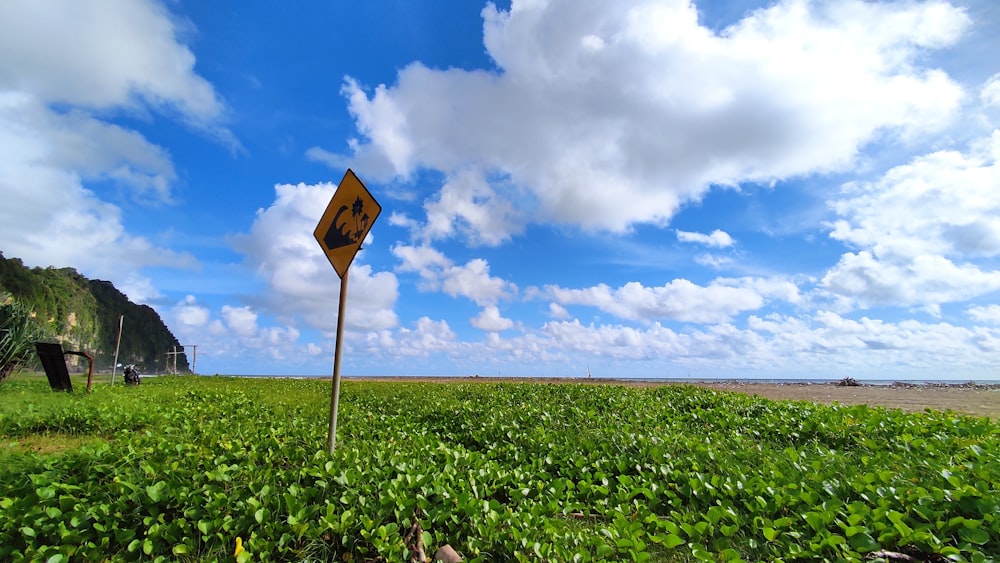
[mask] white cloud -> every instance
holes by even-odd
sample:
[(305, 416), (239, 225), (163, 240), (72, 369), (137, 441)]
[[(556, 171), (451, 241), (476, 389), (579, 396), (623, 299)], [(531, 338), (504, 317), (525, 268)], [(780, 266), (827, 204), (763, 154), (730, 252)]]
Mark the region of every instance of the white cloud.
[(148, 106), (174, 111), (188, 119), (207, 124), (217, 119), (224, 109), (211, 84), (194, 72), (195, 57), (187, 47), (178, 41), (179, 31), (176, 22), (160, 3), (148, 0), (107, 0), (99, 4), (48, 0), (7, 0), (0, 5), (0, 88), (31, 92), (43, 102), (95, 109), (126, 108), (139, 111)]
[(981, 322), (1000, 325), (1000, 305), (993, 304), (985, 306), (970, 307), (967, 311), (969, 317), (979, 322)]
[[(825, 310), (791, 316), (775, 313), (749, 316), (741, 326), (726, 321), (678, 331), (654, 321), (641, 328), (624, 324), (584, 324), (575, 319), (549, 321), (538, 329), (526, 330), (508, 339), (493, 331), (483, 341), (471, 342), (458, 339), (445, 320), (435, 321), (423, 316), (414, 327), (368, 333), (364, 346), (370, 358), (435, 358), (435, 365), (444, 357), (456, 372), (480, 373), (495, 365), (498, 372), (537, 375), (575, 370), (581, 377), (591, 364), (610, 376), (665, 375), (681, 376), (685, 372), (695, 371), (698, 377), (754, 376), (836, 378), (848, 376), (870, 379), (940, 379), (961, 373), (963, 377), (990, 377), (1000, 359), (1000, 328), (958, 326), (944, 322), (926, 323), (908, 319), (893, 322), (865, 317), (851, 318)], [(990, 306), (970, 312), (974, 316), (998, 315)]]
[(239, 307), (224, 305), (221, 310), (221, 314), (228, 329), (237, 335), (246, 337), (257, 334), (259, 328), (257, 324), (257, 314), (247, 306)]
[(394, 86), (379, 85), (368, 93), (353, 78), (343, 88), (361, 137), (351, 143), (352, 159), (385, 165), (375, 175), (407, 177), (422, 167), (444, 171), (450, 183), (426, 204), (433, 236), (473, 235), (482, 243), (493, 244), (524, 227), (512, 217), (621, 231), (638, 222), (666, 223), (683, 203), (700, 199), (712, 184), (762, 182), (848, 167), (865, 144), (895, 133), (911, 136), (940, 129), (953, 120), (963, 98), (962, 88), (941, 71), (921, 66), (923, 52), (954, 44), (970, 24), (965, 12), (946, 3), (778, 2), (717, 33), (699, 25), (696, 7), (686, 0), (650, 1), (555, 0), (513, 3), (510, 12), (499, 12), (491, 3), (483, 10), (485, 47), (500, 71), (433, 70), (415, 62), (400, 71)]
[(830, 236), (862, 249), (858, 252), (846, 253), (824, 277), (821, 286), (847, 302), (865, 307), (876, 305), (928, 305), (964, 300), (1000, 289), (1000, 271), (983, 269), (978, 260), (1000, 256), (1000, 131), (975, 145), (967, 155), (954, 151), (943, 151), (916, 158), (911, 163), (893, 168), (877, 181), (845, 184), (844, 197), (831, 205), (843, 218), (835, 223)]
[(394, 211), (390, 215), (388, 220), (390, 225), (402, 227), (412, 231), (414, 231), (420, 228), (420, 224), (415, 220), (407, 216), (406, 214)]
[(516, 285), (494, 276), (490, 276), (488, 263), (482, 259), (472, 259), (463, 266), (452, 266), (444, 270), (441, 275), (442, 288), (444, 292), (452, 296), (466, 296), (482, 306), (494, 304), (501, 299), (511, 297), (516, 290)]
[(708, 267), (716, 269), (720, 269), (733, 263), (733, 259), (728, 257), (714, 255), (709, 253), (706, 253), (695, 256), (694, 261), (699, 264)]
[(402, 327), (398, 330), (397, 337), (393, 342), (393, 351), (402, 356), (426, 356), (432, 353), (453, 351), (460, 345), (455, 334), (444, 320), (434, 321), (426, 316), (417, 320), (415, 329)]
[(836, 212), (845, 218), (834, 225), (832, 237), (862, 248), (871, 248), (876, 254), (911, 257), (926, 253), (965, 257), (996, 256), (1000, 251), (1000, 132), (995, 130), (991, 137), (980, 142), (967, 155), (956, 151), (942, 151), (915, 158), (912, 162), (895, 167), (875, 182), (854, 182), (844, 186), (844, 198), (831, 203)]
[(514, 322), (510, 319), (502, 317), (497, 306), (493, 305), (485, 306), (478, 316), (471, 318), (471, 325), (479, 329), (490, 332), (499, 332), (513, 328)]
[(493, 188), (482, 175), (470, 170), (466, 170), (448, 179), (434, 199), (425, 203), (427, 218), (427, 226), (421, 235), (428, 240), (440, 239), (457, 233), (465, 236), (467, 243), (495, 246), (506, 241), (512, 235), (521, 232), (521, 220), (513, 205), (507, 200), (500, 198)]
[(425, 245), (417, 247), (404, 245), (397, 245), (392, 248), (392, 253), (403, 262), (397, 269), (403, 272), (411, 271), (416, 272), (421, 276), (420, 289), (427, 291), (441, 291), (453, 297), (460, 296), (467, 297), (481, 306), (495, 305), (499, 300), (512, 297), (517, 293), (517, 285), (489, 274), (489, 264), (482, 258), (473, 259), (461, 266), (457, 266), (437, 250)]
[(793, 302), (799, 300), (798, 289), (790, 282), (778, 282), (748, 278), (737, 280), (720, 278), (706, 286), (700, 286), (684, 279), (676, 279), (660, 287), (648, 287), (636, 282), (630, 282), (615, 290), (604, 284), (582, 289), (568, 289), (555, 286), (545, 286), (546, 294), (561, 305), (583, 305), (592, 306), (622, 319), (651, 321), (658, 320), (672, 320), (697, 323), (713, 323), (724, 322), (743, 312), (758, 309), (764, 305), (766, 298), (776, 298)]
[(723, 231), (716, 229), (712, 233), (707, 234), (677, 230), (676, 233), (677, 237), (680, 242), (689, 242), (701, 244), (711, 247), (725, 248), (734, 244), (734, 241), (729, 234)]
[(848, 304), (853, 303), (865, 308), (878, 305), (904, 305), (937, 304), (965, 300), (1000, 289), (1000, 271), (984, 272), (974, 265), (968, 264), (958, 265), (941, 256), (922, 255), (903, 261), (882, 260), (866, 251), (844, 254), (836, 265), (828, 271), (820, 284), (833, 294), (847, 299)]
[[(125, 196), (141, 204), (171, 202), (171, 186), (177, 176), (168, 153), (137, 132), (108, 122), (108, 116), (128, 112), (144, 118), (150, 109), (169, 115), (232, 145), (232, 136), (219, 125), (224, 107), (210, 84), (194, 72), (194, 55), (179, 40), (178, 24), (159, 2), (114, 0), (102, 3), (11, 0), (0, 4), (0, 190), (4, 203), (0, 208), (0, 240), (4, 240), (4, 251), (32, 265), (72, 266), (89, 276), (112, 280), (133, 299), (140, 302), (160, 295), (142, 271), (146, 266), (194, 267), (193, 256), (158, 247), (153, 241), (127, 233), (120, 206), (109, 198)], [(92, 186), (99, 183), (111, 186), (117, 193), (105, 194)]]
[[(283, 366), (270, 368), (269, 373), (295, 373), (312, 358), (323, 351), (314, 343), (299, 343), (300, 332), (295, 326), (274, 324), (269, 320), (262, 322), (258, 311), (249, 306), (222, 305), (214, 314), (209, 307), (200, 304), (194, 295), (187, 295), (164, 315), (164, 319), (179, 339), (188, 346), (196, 344), (198, 358), (212, 358), (225, 363), (228, 369), (251, 373), (260, 373), (250, 366), (258, 365)], [(194, 349), (187, 348), (189, 363), (193, 360)]]
[(987, 365), (1000, 359), (1000, 347), (988, 348), (997, 342), (997, 331), (962, 327), (943, 322), (925, 323), (909, 320), (893, 323), (871, 318), (849, 319), (829, 311), (819, 311), (812, 315), (795, 318), (773, 314), (763, 318), (750, 316), (747, 327), (765, 338), (768, 344), (764, 354), (785, 355), (784, 363), (798, 362), (803, 368), (828, 364), (826, 370), (843, 366), (875, 378), (880, 374), (870, 372), (870, 365), (879, 365), (885, 376), (912, 378), (916, 370), (934, 370), (928, 377), (937, 378), (946, 377), (951, 374), (939, 372), (942, 366), (948, 366), (955, 373), (986, 373)]
[(392, 253), (403, 261), (400, 267), (400, 271), (415, 271), (420, 273), (422, 277), (428, 278), (435, 277), (432, 270), (436, 268), (443, 268), (451, 265), (451, 261), (440, 252), (432, 247), (424, 245), (418, 247), (403, 245), (398, 245), (392, 248)]
[(562, 306), (557, 303), (549, 303), (549, 314), (551, 318), (558, 320), (564, 320), (570, 318), (569, 312)]
[(989, 106), (1000, 107), (1000, 72), (990, 77), (983, 86), (980, 92), (981, 99), (985, 105)]
[(192, 295), (187, 295), (183, 300), (175, 305), (171, 312), (175, 323), (185, 327), (199, 328), (207, 325), (209, 321), (210, 315), (208, 308), (197, 304), (196, 298)]
[(542, 327), (541, 332), (549, 341), (552, 348), (570, 354), (574, 353), (594, 357), (610, 357), (616, 359), (676, 358), (687, 354), (690, 337), (663, 327), (657, 323), (644, 330), (631, 327), (610, 325), (590, 326), (583, 325), (577, 320), (571, 321), (555, 321), (547, 323)]
[(23, 94), (0, 92), (0, 189), (4, 202), (0, 209), (0, 240), (4, 241), (4, 252), (22, 259), (29, 265), (72, 266), (92, 277), (112, 280), (135, 301), (142, 302), (158, 294), (138, 271), (151, 265), (190, 268), (195, 264), (192, 256), (157, 247), (148, 239), (131, 235), (125, 231), (121, 208), (102, 200), (84, 186), (86, 180), (112, 179), (135, 191), (138, 197), (161, 198), (174, 174), (172, 167), (159, 148), (149, 144), (136, 134), (76, 113), (57, 115)]

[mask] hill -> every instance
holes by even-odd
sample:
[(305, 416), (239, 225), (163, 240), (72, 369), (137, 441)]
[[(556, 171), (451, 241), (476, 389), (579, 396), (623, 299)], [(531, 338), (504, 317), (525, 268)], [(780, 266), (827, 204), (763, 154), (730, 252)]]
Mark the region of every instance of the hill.
[[(181, 351), (180, 343), (165, 325), (156, 311), (148, 306), (133, 303), (110, 282), (102, 280), (90, 280), (72, 268), (28, 268), (17, 258), (6, 258), (0, 251), (0, 292), (8, 292), (32, 310), (42, 326), (68, 349), (89, 351), (95, 358), (95, 369), (110, 370), (113, 362), (120, 317), (124, 315), (124, 326), (119, 353), (119, 362), (123, 364), (135, 363), (144, 373), (162, 373), (168, 371), (167, 354), (175, 349)], [(179, 372), (190, 372), (186, 355), (178, 355), (176, 367)], [(76, 358), (71, 356), (67, 359), (72, 365)], [(174, 364), (172, 358), (168, 364), (172, 371)]]

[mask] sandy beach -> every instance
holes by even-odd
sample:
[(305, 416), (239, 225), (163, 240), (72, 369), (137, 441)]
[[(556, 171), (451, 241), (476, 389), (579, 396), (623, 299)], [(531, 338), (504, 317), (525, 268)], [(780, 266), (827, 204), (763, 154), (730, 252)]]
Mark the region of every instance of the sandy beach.
[[(775, 400), (810, 401), (829, 404), (836, 403), (847, 405), (865, 404), (918, 412), (928, 409), (939, 410), (950, 410), (967, 415), (988, 417), (1000, 421), (1000, 386), (977, 385), (968, 383), (916, 385), (909, 384), (842, 386), (832, 383), (764, 383), (727, 380), (715, 382), (698, 382), (689, 384), (717, 390), (745, 393)], [(674, 381), (666, 382), (632, 381), (609, 379), (471, 377), (367, 377), (356, 379), (363, 380), (450, 383), (479, 383), (520, 382), (562, 384), (605, 384), (641, 387), (687, 384)]]

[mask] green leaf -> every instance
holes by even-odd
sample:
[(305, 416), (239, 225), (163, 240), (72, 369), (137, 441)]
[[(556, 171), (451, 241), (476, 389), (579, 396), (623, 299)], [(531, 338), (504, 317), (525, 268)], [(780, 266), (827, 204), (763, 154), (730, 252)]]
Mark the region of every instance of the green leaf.
[(661, 543), (668, 549), (672, 549), (679, 546), (684, 544), (685, 542), (682, 538), (675, 534), (669, 532), (664, 538)]
[(825, 541), (826, 545), (833, 547), (847, 543), (847, 540), (843, 536), (835, 534), (831, 534)]
[(966, 528), (964, 527), (959, 530), (959, 537), (964, 541), (977, 545), (984, 545), (990, 541), (990, 536), (989, 532), (980, 528)]
[(167, 483), (161, 480), (145, 488), (148, 496), (154, 502), (159, 502), (163, 497), (164, 492), (167, 487)]
[(878, 549), (881, 545), (867, 532), (863, 532), (854, 535), (848, 538), (849, 545), (854, 549), (860, 552), (869, 552)]
[(597, 556), (600, 558), (605, 558), (611, 556), (615, 552), (614, 548), (610, 545), (606, 543), (602, 542), (597, 547)]

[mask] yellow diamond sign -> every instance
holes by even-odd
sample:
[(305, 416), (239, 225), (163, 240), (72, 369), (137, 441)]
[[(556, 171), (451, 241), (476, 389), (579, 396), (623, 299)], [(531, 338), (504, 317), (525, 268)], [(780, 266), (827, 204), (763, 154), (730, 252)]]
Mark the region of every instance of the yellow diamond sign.
[(314, 232), (315, 237), (340, 278), (344, 277), (348, 268), (375, 220), (381, 212), (381, 207), (353, 171), (348, 169), (328, 205)]

